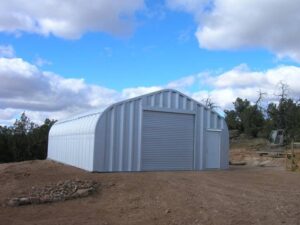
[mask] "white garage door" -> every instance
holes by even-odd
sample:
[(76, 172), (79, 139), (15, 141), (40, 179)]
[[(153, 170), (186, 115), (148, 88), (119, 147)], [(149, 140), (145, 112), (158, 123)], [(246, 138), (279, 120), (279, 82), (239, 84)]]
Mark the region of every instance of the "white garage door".
[(142, 170), (146, 171), (153, 170), (193, 170), (193, 156), (194, 134), (194, 115), (190, 114), (144, 111), (143, 116), (142, 152)]

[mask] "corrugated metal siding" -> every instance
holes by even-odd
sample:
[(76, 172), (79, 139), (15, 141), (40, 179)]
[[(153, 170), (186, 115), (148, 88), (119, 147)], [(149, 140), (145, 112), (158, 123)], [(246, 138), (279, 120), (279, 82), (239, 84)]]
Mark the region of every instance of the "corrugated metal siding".
[(96, 131), (97, 135), (96, 143), (95, 162), (95, 170), (106, 171), (136, 171), (140, 170), (141, 140), (142, 107), (142, 99), (135, 99), (134, 101), (130, 101), (115, 105), (111, 107), (105, 112), (100, 120), (99, 120)]
[[(88, 113), (73, 117), (61, 123), (54, 125), (49, 136), (49, 158), (89, 170), (100, 171), (141, 171), (141, 165), (143, 115), (144, 110), (153, 110), (166, 112), (195, 113), (195, 122), (194, 165), (194, 169), (205, 169), (205, 152), (209, 150), (209, 143), (207, 143), (207, 129), (222, 129), (222, 145), (221, 164), (222, 168), (226, 168), (228, 163), (228, 130), (224, 119), (214, 112), (206, 108), (192, 99), (177, 91), (168, 89), (131, 99), (115, 104), (108, 108), (102, 113)], [(74, 136), (76, 132), (78, 136)]]
[(143, 120), (142, 147), (142, 158), (141, 162), (142, 166), (141, 170), (179, 170), (193, 170), (194, 138), (194, 115), (188, 114), (172, 113), (149, 111), (144, 111)]
[(221, 167), (219, 168), (224, 169), (230, 168), (229, 167), (229, 134), (228, 130), (227, 125), (224, 119), (222, 119), (221, 126), (222, 133), (221, 146)]
[(217, 129), (222, 129), (223, 119), (213, 111), (207, 109), (200, 104), (180, 93), (172, 90), (162, 90), (164, 91), (158, 92), (116, 104), (105, 111), (97, 126), (97, 137), (96, 142), (97, 150), (95, 151), (94, 170), (99, 171), (140, 171), (142, 159), (141, 156), (142, 144), (141, 140), (143, 120), (143, 114), (144, 110), (154, 110), (168, 112), (186, 112), (195, 114), (195, 122), (194, 165), (195, 169), (205, 169), (205, 149), (207, 145), (206, 135), (206, 129), (213, 128)]
[(94, 114), (69, 121), (62, 122), (54, 124), (50, 131), (49, 135), (48, 152), (48, 159), (50, 159), (81, 168), (89, 171), (93, 171), (94, 142), (95, 138), (95, 130), (97, 122), (100, 116), (100, 113)]

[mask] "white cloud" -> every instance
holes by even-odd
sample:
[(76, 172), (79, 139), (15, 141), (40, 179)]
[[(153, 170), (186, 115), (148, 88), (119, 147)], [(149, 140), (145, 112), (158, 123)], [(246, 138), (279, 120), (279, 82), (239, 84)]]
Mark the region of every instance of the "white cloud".
[(277, 97), (275, 95), (278, 91), (278, 86), (279, 82), (283, 82), (287, 84), (290, 90), (290, 98), (298, 99), (300, 95), (300, 73), (300, 67), (294, 66), (286, 66), (284, 65), (263, 71), (253, 71), (245, 65), (240, 65), (229, 71), (216, 75), (198, 76), (199, 82), (201, 82), (201, 87), (205, 87), (209, 90), (202, 90), (192, 93), (193, 97), (199, 101), (210, 96), (212, 101), (224, 109), (232, 107), (232, 102), (234, 102), (237, 97), (246, 98), (253, 102), (258, 98), (258, 93), (260, 90), (265, 93), (267, 93), (266, 102), (275, 101)]
[(122, 98), (126, 99), (128, 98), (132, 98), (141, 95), (157, 91), (163, 88), (162, 86), (151, 86), (149, 87), (141, 87), (127, 88), (123, 89), (122, 94)]
[(0, 121), (4, 120), (8, 120), (12, 118), (13, 118), (13, 117), (15, 114), (15, 109), (9, 108), (5, 108), (7, 109), (0, 109)]
[(34, 64), (40, 67), (42, 67), (46, 65), (50, 65), (53, 63), (51, 61), (44, 59), (39, 56), (37, 56), (34, 62)]
[(184, 77), (180, 79), (173, 81), (169, 83), (168, 83), (166, 87), (168, 88), (177, 89), (183, 89), (190, 86), (194, 84), (195, 80), (196, 79), (194, 75), (192, 75), (190, 76)]
[(70, 39), (79, 38), (83, 33), (97, 31), (120, 35), (121, 34), (126, 34), (131, 31), (134, 25), (135, 12), (144, 8), (144, 4), (143, 0), (123, 0), (118, 2), (107, 0), (92, 0), (88, 1), (82, 0), (75, 1), (71, 0), (60, 0), (38, 1), (30, 2), (23, 0), (2, 0), (0, 10), (0, 31), (16, 33), (23, 32), (36, 33), (46, 35), (52, 34), (58, 37), (66, 38)]
[(0, 58), (0, 108), (3, 110), (10, 109), (23, 110), (35, 112), (40, 112), (36, 115), (44, 115), (46, 111), (49, 116), (53, 111), (53, 116), (78, 112), (82, 110), (88, 110), (94, 108), (103, 108), (120, 98), (119, 94), (114, 90), (107, 88), (88, 84), (82, 79), (66, 79), (59, 75), (49, 72), (45, 72), (40, 70), (35, 66), (19, 58)]
[(24, 111), (34, 121), (39, 123), (43, 122), (45, 118), (60, 119), (75, 114), (94, 109), (103, 110), (111, 104), (122, 99), (130, 98), (158, 90), (162, 88), (161, 86), (127, 88), (120, 91), (96, 85), (86, 83), (84, 79), (72, 78), (65, 78), (55, 73), (43, 71), (34, 65), (20, 58), (0, 58), (0, 124), (8, 125), (13, 123), (18, 116)]
[(184, 77), (170, 82), (166, 84), (162, 84), (155, 86), (145, 86), (126, 88), (120, 91), (97, 85), (86, 83), (84, 79), (72, 78), (65, 78), (52, 72), (44, 71), (32, 64), (20, 58), (0, 58), (0, 124), (12, 124), (16, 118), (24, 111), (28, 114), (31, 119), (36, 122), (43, 122), (44, 118), (59, 119), (81, 112), (95, 109), (102, 110), (111, 104), (117, 101), (138, 96), (165, 88), (172, 88), (177, 89), (187, 94), (200, 101), (209, 97), (219, 106), (224, 109), (232, 107), (232, 103), (237, 97), (246, 98), (251, 101), (256, 101), (259, 90), (268, 94), (266, 101), (277, 101), (275, 94), (278, 89), (278, 83), (282, 81), (286, 83), (290, 89), (290, 96), (297, 99), (300, 95), (300, 67), (283, 65), (263, 71), (254, 71), (245, 64), (240, 65), (228, 71), (222, 72), (206, 72)]
[(3, 57), (10, 58), (15, 56), (15, 52), (12, 46), (10, 45), (0, 45), (0, 57)]
[(196, 34), (200, 47), (208, 49), (233, 49), (259, 47), (265, 48), (275, 53), (280, 58), (288, 57), (300, 63), (300, 32), (299, 28), (300, 20), (300, 6), (299, 1), (265, 0), (266, 1), (254, 0), (245, 0), (241, 1), (231, 0), (215, 0), (207, 1), (203, 0), (199, 1), (195, 0), (168, 0), (168, 4), (170, 8), (194, 14), (198, 27)]
[(252, 72), (248, 67), (246, 64), (242, 64), (238, 66), (229, 71), (225, 72), (217, 77), (207, 77), (207, 82), (212, 84), (217, 88), (224, 88), (231, 87), (242, 88), (251, 86), (255, 87), (256, 86), (260, 86), (261, 84), (265, 84), (266, 77), (264, 73), (262, 72)]
[(42, 124), (46, 118), (55, 119), (60, 118), (64, 118), (72, 114), (72, 112), (64, 111), (51, 112), (43, 111), (37, 111), (18, 109), (9, 108), (3, 109), (0, 108), (0, 125), (4, 125), (9, 126), (13, 124), (15, 122), (16, 118), (19, 118), (22, 113), (25, 112), (26, 114), (30, 119), (30, 120), (36, 122), (34, 123)]

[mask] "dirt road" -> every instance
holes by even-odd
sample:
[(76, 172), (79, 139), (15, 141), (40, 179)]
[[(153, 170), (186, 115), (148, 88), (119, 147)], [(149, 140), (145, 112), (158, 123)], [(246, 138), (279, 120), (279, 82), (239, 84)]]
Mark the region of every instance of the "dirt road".
[(30, 161), (20, 163), (4, 164), (0, 165), (0, 200), (2, 205), (7, 198), (24, 195), (34, 186), (40, 186), (68, 179), (91, 179), (102, 183), (99, 191), (94, 195), (84, 198), (48, 204), (16, 207), (0, 206), (0, 224), (6, 225), (13, 224), (61, 225), (72, 224), (76, 225), (121, 224), (175, 224), (191, 225), (201, 224), (205, 225), (270, 224), (274, 225), (283, 224), (293, 225), (300, 224), (300, 173), (287, 172), (280, 167), (232, 167), (226, 171), (184, 172), (155, 172), (133, 173), (90, 173), (71, 167), (48, 161)]

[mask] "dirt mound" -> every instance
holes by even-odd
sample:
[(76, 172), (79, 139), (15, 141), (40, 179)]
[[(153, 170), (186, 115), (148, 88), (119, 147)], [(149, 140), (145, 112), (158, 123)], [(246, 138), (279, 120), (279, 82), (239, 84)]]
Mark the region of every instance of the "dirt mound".
[(33, 187), (27, 196), (17, 197), (9, 199), (7, 203), (10, 206), (17, 206), (33, 204), (38, 204), (54, 202), (61, 201), (83, 197), (85, 197), (95, 192), (98, 186), (97, 182), (89, 180), (81, 180), (78, 179), (74, 180), (69, 180), (61, 181), (55, 184), (47, 185), (43, 187)]
[[(229, 170), (213, 171), (190, 171), (119, 173), (91, 173), (72, 167), (46, 160), (42, 161), (37, 160), (19, 163), (0, 164), (0, 224), (11, 225), (51, 225), (55, 224), (60, 225), (64, 224), (81, 225), (166, 225), (234, 225), (238, 224), (253, 225), (269, 224), (276, 225), (286, 224), (291, 225), (299, 225), (300, 217), (300, 189), (300, 173), (282, 170), (269, 166), (231, 166)], [(18, 196), (28, 196), (33, 186), (44, 188), (50, 184), (58, 185), (59, 182), (72, 181), (77, 180), (84, 181), (96, 181), (101, 185), (95, 193), (87, 197), (66, 201), (61, 201), (50, 204), (35, 204), (22, 207), (9, 207), (2, 204), (4, 200)], [(70, 184), (71, 193), (74, 189)]]

